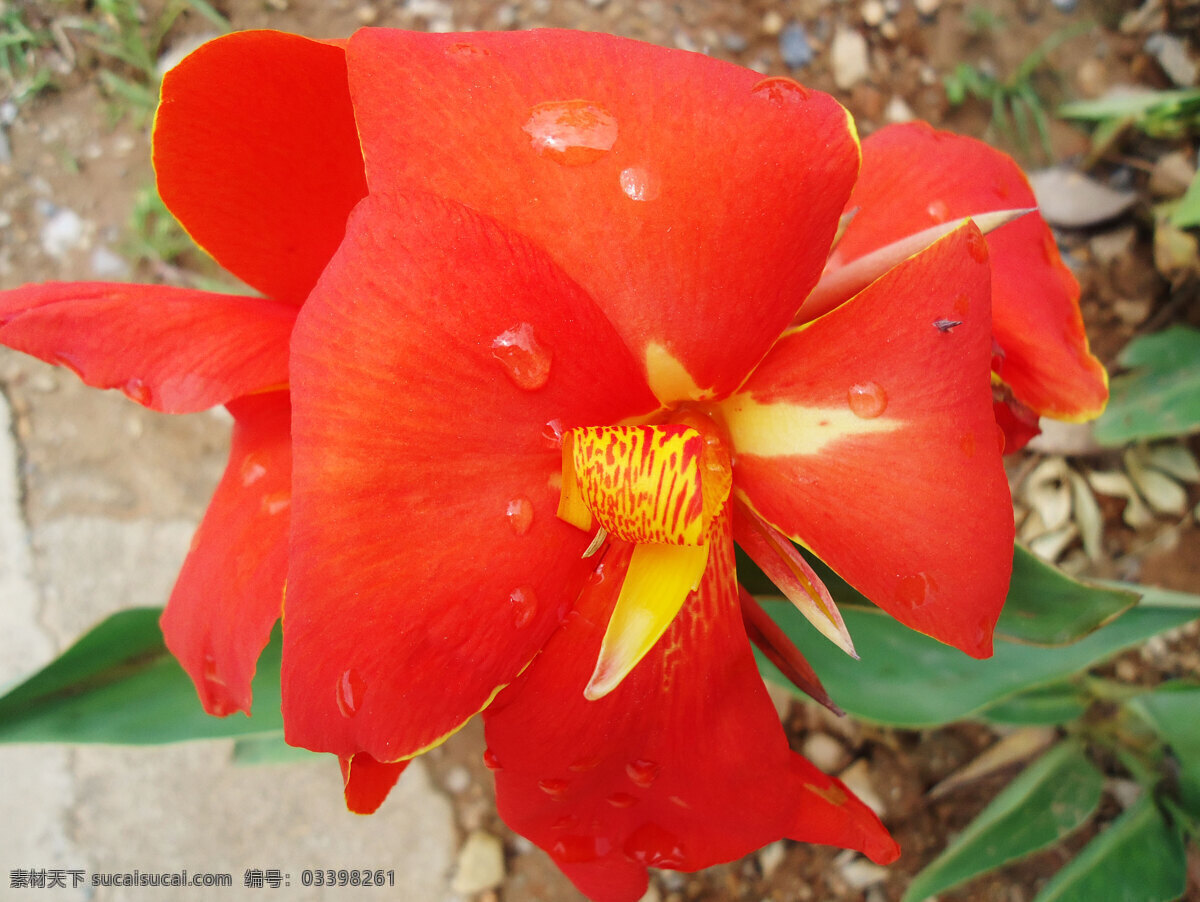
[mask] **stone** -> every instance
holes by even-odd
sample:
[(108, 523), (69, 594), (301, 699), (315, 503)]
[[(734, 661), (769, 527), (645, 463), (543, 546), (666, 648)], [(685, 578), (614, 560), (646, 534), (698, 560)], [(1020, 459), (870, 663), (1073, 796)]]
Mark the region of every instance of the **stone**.
[(61, 259), (84, 242), (85, 224), (81, 217), (71, 209), (59, 208), (52, 213), (42, 228), (40, 234), (42, 250), (48, 255), (57, 259)]
[(1153, 56), (1166, 74), (1176, 86), (1183, 88), (1195, 86), (1200, 74), (1200, 66), (1189, 54), (1187, 44), (1178, 36), (1164, 32), (1158, 32), (1145, 39), (1144, 50)]
[(835, 85), (842, 90), (849, 90), (866, 79), (869, 73), (869, 52), (866, 40), (857, 30), (841, 28), (835, 32), (830, 49), (830, 59)]
[(805, 737), (801, 747), (801, 753), (819, 769), (826, 773), (836, 773), (849, 763), (849, 756), (842, 744), (828, 734), (816, 732)]
[(459, 851), (455, 874), (451, 886), (454, 891), (466, 894), (478, 893), (498, 886), (503, 882), (505, 875), (504, 850), (500, 839), (484, 830), (476, 830), (468, 835), (462, 847)]
[(865, 804), (879, 817), (883, 818), (886, 813), (886, 805), (876, 789), (871, 779), (869, 762), (865, 759), (859, 759), (839, 774), (839, 779)]
[(895, 124), (913, 121), (916, 117), (915, 113), (904, 99), (898, 95), (893, 95), (887, 103), (883, 112), (883, 118), (888, 123)]
[(764, 879), (769, 879), (783, 862), (786, 855), (786, 844), (782, 841), (776, 841), (762, 848), (757, 855), (760, 870)]
[(767, 36), (774, 36), (779, 35), (783, 28), (785, 23), (781, 14), (774, 10), (769, 10), (763, 17), (760, 24), (760, 31)]
[(867, 0), (860, 7), (860, 14), (864, 23), (870, 27), (877, 27), (883, 22), (887, 15), (884, 5), (882, 0)]
[(782, 30), (779, 37), (780, 52), (784, 63), (791, 69), (797, 69), (808, 65), (814, 59), (814, 51), (804, 26), (798, 23), (791, 23)]

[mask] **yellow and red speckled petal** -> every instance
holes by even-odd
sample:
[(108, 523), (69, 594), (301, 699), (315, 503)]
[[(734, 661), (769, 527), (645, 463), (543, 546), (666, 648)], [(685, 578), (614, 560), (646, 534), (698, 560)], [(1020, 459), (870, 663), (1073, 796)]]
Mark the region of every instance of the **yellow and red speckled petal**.
[(407, 760), (391, 763), (378, 761), (368, 754), (359, 752), (351, 756), (338, 756), (344, 784), (344, 798), (348, 810), (357, 814), (372, 814), (380, 807), (409, 763)]
[(714, 526), (711, 559), (703, 580), (659, 642), (618, 688), (601, 700), (585, 701), (582, 691), (589, 679), (591, 655), (599, 648), (632, 548), (622, 544), (611, 547), (598, 580), (588, 586), (560, 629), (518, 681), (501, 694), (484, 716), (499, 813), (511, 827), (543, 848), (589, 898), (610, 902), (635, 902), (645, 890), (648, 866), (690, 871), (737, 858), (783, 836), (856, 848), (880, 863), (895, 859), (898, 849), (876, 817), (837, 781), (820, 774), (791, 750), (755, 664), (740, 614), (729, 519), (725, 514)]
[(589, 297), (529, 241), (464, 206), (425, 194), (372, 194), (353, 213), (344, 242), (301, 311), (292, 343), (294, 485), (291, 564), (284, 621), (283, 706), (288, 742), (343, 755), (363, 751), (384, 762), (409, 757), (440, 741), (488, 703), (534, 657), (574, 599), (593, 562), (580, 559), (590, 536), (557, 518), (562, 459), (557, 437), (578, 426), (644, 417), (658, 408), (635, 360)]
[(713, 58), (602, 34), (548, 30), (459, 35), (364, 29), (352, 36), (347, 49), (351, 89), (371, 190), (418, 187), (467, 204), (534, 240), (591, 295), (623, 337), (663, 402), (722, 396), (734, 390), (789, 322), (821, 271), (858, 166), (857, 139), (849, 115), (832, 97), (783, 78), (769, 78)]
[[(991, 653), (991, 633), (1007, 593), (1014, 533), (1010, 495), (1001, 457), (990, 382), (991, 325), (986, 244), (974, 225), (964, 226), (889, 272), (851, 300), (822, 317), (785, 334), (741, 390), (721, 406), (736, 454), (735, 481), (739, 498), (767, 522), (805, 546), (861, 592), (905, 624), (981, 658)], [(943, 328), (948, 315), (960, 324)]]

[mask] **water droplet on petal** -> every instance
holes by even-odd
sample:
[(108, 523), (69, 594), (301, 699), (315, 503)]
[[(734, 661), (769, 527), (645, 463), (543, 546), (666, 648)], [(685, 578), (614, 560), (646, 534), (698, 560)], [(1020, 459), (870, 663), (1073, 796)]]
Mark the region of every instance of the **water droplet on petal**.
[(150, 388), (146, 385), (142, 379), (135, 377), (128, 380), (122, 388), (122, 391), (132, 400), (144, 406), (150, 406), (152, 399), (152, 393)]
[(516, 588), (510, 593), (509, 600), (512, 607), (515, 628), (521, 629), (526, 626), (533, 620), (537, 613), (538, 601), (531, 587), (526, 585)]
[(492, 354), (503, 366), (511, 381), (520, 388), (531, 391), (539, 389), (546, 385), (549, 378), (551, 365), (551, 352), (539, 343), (530, 324), (521, 323), (496, 337), (492, 343)]
[(506, 516), (513, 531), (517, 536), (522, 536), (528, 533), (534, 516), (532, 504), (526, 497), (518, 497), (508, 502), (506, 509)]
[(626, 772), (630, 780), (636, 785), (643, 788), (648, 788), (654, 783), (661, 769), (660, 765), (652, 761), (641, 759), (637, 759), (626, 765)]
[(250, 486), (264, 477), (267, 473), (267, 468), (261, 461), (258, 455), (251, 453), (244, 458), (240, 469), (241, 482), (244, 487)]
[(494, 771), (500, 770), (502, 766), (496, 753), (491, 748), (486, 748), (483, 754), (483, 761), (486, 767)]
[(571, 814), (567, 814), (559, 818), (551, 825), (551, 829), (556, 830), (566, 830), (573, 829), (579, 826), (581, 822), (578, 816)]
[(593, 861), (611, 852), (611, 842), (608, 838), (599, 836), (568, 836), (562, 838), (554, 843), (551, 848), (550, 853), (556, 860), (566, 863), (584, 863)]
[(227, 716), (237, 709), (228, 698), (227, 684), (224, 679), (220, 676), (214, 654), (210, 652), (204, 655), (202, 679), (205, 687), (205, 707), (210, 714), (216, 716)]
[(631, 200), (647, 202), (657, 199), (661, 192), (661, 181), (658, 176), (641, 167), (629, 167), (622, 170), (619, 176), (620, 185), (623, 191)]
[[(554, 449), (561, 449), (562, 445), (564, 430), (564, 425), (560, 419), (555, 418), (547, 422), (542, 429), (542, 434), (543, 438), (550, 447)], [(561, 477), (561, 473), (557, 474)]]
[(606, 799), (607, 803), (614, 808), (623, 809), (630, 808), (638, 802), (638, 798), (628, 793), (619, 792), (611, 795)]
[(599, 585), (605, 580), (606, 576), (605, 564), (602, 560), (592, 572), (587, 575), (587, 582), (592, 585)]
[(886, 392), (880, 385), (874, 382), (865, 382), (851, 387), (848, 391), (848, 404), (853, 414), (864, 419), (875, 418), (883, 414), (887, 407), (888, 399)]
[(949, 209), (946, 203), (941, 200), (934, 200), (928, 205), (927, 210), (928, 215), (937, 223), (945, 222), (949, 216)]
[(599, 104), (584, 100), (577, 100), (547, 102), (534, 106), (522, 130), (530, 136), (533, 148), (542, 156), (566, 166), (577, 166), (591, 163), (605, 155), (614, 146), (618, 132), (617, 120), (609, 111)]
[(926, 602), (931, 583), (926, 573), (919, 573), (901, 578), (896, 589), (896, 601), (909, 609), (917, 608)]
[(361, 706), (366, 689), (365, 681), (354, 668), (348, 668), (342, 675), (336, 686), (336, 700), (339, 710), (345, 718), (353, 718)]
[(751, 88), (751, 93), (764, 98), (773, 103), (778, 105), (804, 102), (810, 95), (809, 90), (794, 80), (784, 77), (769, 77), (758, 82)]
[(552, 799), (559, 800), (563, 799), (566, 795), (570, 785), (568, 780), (551, 778), (538, 781), (539, 788)]
[(989, 257), (989, 252), (986, 240), (980, 233), (974, 231), (967, 234), (967, 250), (972, 259), (979, 263), (983, 263), (987, 261)]
[(646, 822), (628, 837), (622, 850), (629, 859), (648, 867), (671, 869), (679, 869), (687, 863), (687, 855), (682, 845), (675, 836), (656, 824)]
[(263, 513), (269, 516), (274, 516), (288, 509), (291, 501), (290, 491), (283, 491), (264, 495), (260, 506)]
[(468, 42), (458, 42), (447, 47), (445, 51), (448, 56), (463, 58), (490, 56), (490, 50)]
[(569, 765), (568, 770), (577, 773), (584, 773), (595, 769), (600, 763), (600, 758), (596, 756), (592, 756), (580, 759)]

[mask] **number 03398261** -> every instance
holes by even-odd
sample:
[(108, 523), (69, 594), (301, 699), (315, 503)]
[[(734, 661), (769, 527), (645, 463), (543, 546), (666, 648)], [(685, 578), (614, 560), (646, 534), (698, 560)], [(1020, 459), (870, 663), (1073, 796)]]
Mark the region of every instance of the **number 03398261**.
[(301, 883), (305, 886), (394, 886), (394, 870), (346, 869), (315, 869), (306, 869), (301, 871)]

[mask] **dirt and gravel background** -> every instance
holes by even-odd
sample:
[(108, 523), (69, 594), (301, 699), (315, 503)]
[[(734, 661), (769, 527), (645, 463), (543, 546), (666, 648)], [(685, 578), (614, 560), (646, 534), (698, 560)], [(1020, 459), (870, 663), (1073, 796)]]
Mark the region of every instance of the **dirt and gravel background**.
[[(150, 749), (0, 748), (0, 867), (230, 871), (238, 894), (283, 892), (240, 888), (246, 868), (280, 868), (292, 875), (291, 898), (384, 896), (368, 889), (323, 893), (298, 887), (301, 867), (395, 868), (403, 900), (574, 900), (580, 898), (543, 855), (506, 829), (496, 815), (478, 727), (475, 723), (412, 768), (378, 816), (360, 819), (342, 811), (336, 764), (317, 760), (272, 767), (234, 766), (228, 742)], [(624, 0), (482, 2), (330, 0), (216, 0), (215, 7), (237, 29), (269, 27), (334, 38), (367, 24), (442, 31), (557, 26), (607, 31), (710, 54), (835, 93), (855, 114), (862, 132), (914, 117), (997, 142), (1035, 169), (1059, 162), (1079, 166), (1089, 146), (1086, 133), (1055, 121), (1050, 152), (989, 125), (991, 107), (977, 100), (952, 107), (943, 80), (964, 63), (1003, 82), (1048, 39), (1062, 40), (1031, 79), (1048, 112), (1061, 100), (1097, 97), (1118, 84), (1162, 88), (1197, 83), (1197, 6), (1184, 0), (1143, 5), (1079, 0), (818, 0), (674, 3)], [(124, 606), (161, 604), (224, 462), (229, 419), (220, 412), (173, 418), (150, 413), (114, 394), (82, 389), (69, 373), (2, 351), (0, 386), (12, 419), (0, 457), (7, 481), (0, 488), (0, 683), (41, 665), (98, 619)], [(0, 288), (49, 279), (124, 279), (207, 286), (222, 274), (178, 239), (149, 203), (149, 112), (136, 91), (152, 90), (151, 74), (112, 54), (112, 4), (43, 0), (0, 5), (0, 22), (19, 21), (49, 38), (0, 80)], [(645, 902), (696, 900), (895, 900), (910, 880), (1012, 775), (1011, 768), (930, 802), (926, 791), (998, 740), (996, 731), (977, 723), (921, 732), (889, 730), (834, 717), (779, 696), (779, 707), (796, 747), (855, 786), (875, 805), (906, 851), (897, 866), (881, 870), (855, 854), (782, 842), (734, 863), (694, 875), (657, 873)], [(1153, 252), (1151, 203), (1176, 191), (1197, 162), (1194, 143), (1135, 139), (1119, 144), (1091, 170), (1096, 181), (1131, 198), (1120, 213), (1058, 235), (1085, 289), (1083, 308), (1095, 350), (1109, 363), (1132, 336), (1181, 320), (1199, 324), (1196, 262), (1165, 272)], [(1188, 485), (1186, 510), (1129, 520), (1126, 500), (1099, 495), (1104, 528), (1101, 554), (1087, 557), (1077, 536), (1044, 544), (1072, 571), (1200, 592), (1200, 537), (1191, 512), (1200, 494)], [(1027, 901), (1086, 835), (941, 898), (951, 900)], [(1195, 625), (1110, 664), (1111, 674), (1143, 684), (1200, 671)], [(1047, 459), (1083, 471), (1120, 471), (1123, 459), (1113, 452), (1077, 454), (1074, 434), (1012, 460), (1022, 518), (1040, 502), (1022, 486)], [(216, 30), (212, 23), (189, 8), (150, 50), (162, 66)], [(145, 899), (145, 891), (45, 891), (55, 898)], [(1192, 847), (1188, 899), (1200, 899), (1200, 856)], [(166, 7), (142, 7), (141, 35), (151, 34)], [(1114, 779), (1100, 821), (1121, 811), (1120, 781)], [(209, 890), (170, 898), (217, 898)], [(46, 88), (26, 90), (44, 72)]]

